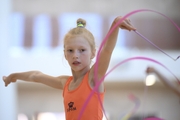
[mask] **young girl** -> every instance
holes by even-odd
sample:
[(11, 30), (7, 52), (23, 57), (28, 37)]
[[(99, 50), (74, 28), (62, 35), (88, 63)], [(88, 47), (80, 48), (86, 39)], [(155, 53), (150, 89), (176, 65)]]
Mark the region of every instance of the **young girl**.
[(166, 78), (158, 71), (154, 68), (153, 67), (149, 67), (146, 69), (146, 73), (149, 74), (154, 73), (159, 79), (160, 80), (168, 87), (179, 96), (180, 96), (180, 83), (177, 83), (177, 84), (170, 81)]
[[(85, 28), (86, 24), (86, 21), (82, 19), (77, 19), (77, 27), (72, 29), (65, 35), (64, 42), (64, 55), (70, 66), (72, 72), (72, 76), (66, 76), (64, 75), (56, 77), (50, 76), (38, 71), (31, 71), (19, 73), (13, 73), (8, 76), (2, 76), (6, 86), (12, 82), (16, 82), (16, 80), (21, 80), (25, 81), (41, 83), (57, 89), (63, 90), (64, 103), (64, 107), (66, 116), (66, 120), (77, 120), (84, 103), (89, 95), (96, 84), (94, 78), (94, 65), (90, 68), (91, 61), (95, 56), (96, 51), (95, 46), (95, 42), (92, 33)], [(100, 54), (97, 73), (98, 79), (102, 78), (105, 74), (108, 68), (112, 53), (116, 43), (119, 30), (119, 28), (125, 29), (130, 31), (135, 29), (130, 23), (129, 19), (125, 19), (113, 32), (109, 37), (102, 50)], [(94, 93), (81, 117), (82, 120), (102, 120), (103, 112), (100, 103), (98, 99), (98, 93), (99, 93), (101, 101), (103, 101), (104, 93), (104, 86), (102, 82), (98, 88), (97, 92)], [(117, 23), (122, 17), (117, 17), (113, 22), (111, 27)]]

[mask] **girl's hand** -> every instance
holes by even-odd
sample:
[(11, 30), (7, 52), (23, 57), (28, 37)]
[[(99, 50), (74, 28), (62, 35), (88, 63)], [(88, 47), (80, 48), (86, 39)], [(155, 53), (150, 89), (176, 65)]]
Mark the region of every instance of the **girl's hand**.
[(7, 86), (12, 82), (16, 82), (16, 79), (13, 79), (11, 76), (11, 75), (7, 76), (3, 76), (3, 80), (5, 84), (5, 86)]
[[(136, 30), (136, 28), (134, 28), (131, 24), (130, 19), (126, 19), (122, 22), (121, 23), (119, 26), (119, 28), (124, 29), (131, 31), (132, 30)], [(123, 18), (120, 16), (115, 19), (115, 23), (116, 23), (121, 19)]]

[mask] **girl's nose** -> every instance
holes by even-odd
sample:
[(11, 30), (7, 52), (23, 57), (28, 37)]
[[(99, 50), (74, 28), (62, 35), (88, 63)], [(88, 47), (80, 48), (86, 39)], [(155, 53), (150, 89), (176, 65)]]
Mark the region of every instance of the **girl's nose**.
[(79, 55), (78, 51), (75, 51), (73, 55), (74, 60), (75, 59), (79, 58)]

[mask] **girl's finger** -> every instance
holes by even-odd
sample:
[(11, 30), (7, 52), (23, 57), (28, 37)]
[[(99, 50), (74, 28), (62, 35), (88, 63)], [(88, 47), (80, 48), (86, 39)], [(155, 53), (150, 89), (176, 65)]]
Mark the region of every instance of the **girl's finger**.
[(133, 27), (131, 23), (130, 19), (128, 19), (126, 20), (127, 24), (131, 27), (131, 30), (135, 30), (137, 29)]
[(7, 77), (3, 76), (3, 80), (5, 80), (5, 78)]
[(129, 31), (133, 29), (132, 28), (129, 24), (125, 23), (121, 26), (121, 28), (129, 30)]

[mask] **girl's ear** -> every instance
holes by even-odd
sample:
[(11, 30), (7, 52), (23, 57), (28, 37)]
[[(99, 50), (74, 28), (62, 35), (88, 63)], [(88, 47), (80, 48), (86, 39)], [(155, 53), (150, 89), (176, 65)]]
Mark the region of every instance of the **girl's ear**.
[(93, 59), (95, 57), (96, 53), (96, 49), (95, 48), (92, 52), (91, 59)]
[(66, 60), (67, 60), (65, 52), (65, 49), (64, 51), (64, 56)]

